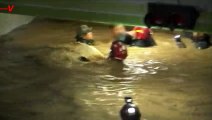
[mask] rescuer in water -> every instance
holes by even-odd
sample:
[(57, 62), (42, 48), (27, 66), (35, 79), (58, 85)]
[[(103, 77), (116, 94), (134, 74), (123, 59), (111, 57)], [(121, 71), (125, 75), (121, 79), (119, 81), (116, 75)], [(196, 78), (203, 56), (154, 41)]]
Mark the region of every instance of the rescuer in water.
[(94, 45), (93, 35), (92, 28), (87, 26), (88, 25), (81, 25), (77, 30), (76, 34), (76, 38), (75, 36), (77, 42), (85, 43), (86, 44), (90, 45)]
[(149, 28), (143, 27), (139, 27), (137, 26), (133, 28), (133, 30), (128, 32), (128, 34), (129, 34), (131, 35), (133, 40), (132, 40), (131, 44), (132, 46), (145, 47), (150, 47), (156, 45), (156, 44), (151, 35), (151, 32)]
[(112, 42), (111, 49), (109, 56), (109, 59), (120, 61), (122, 61), (126, 59), (128, 55), (128, 53), (126, 43), (129, 41), (126, 41), (126, 34), (125, 36), (126, 31), (124, 26), (120, 25), (115, 25), (117, 26), (113, 26), (112, 29), (112, 33), (114, 41)]
[(127, 45), (133, 46), (144, 47), (148, 47), (156, 45), (155, 41), (152, 38), (150, 29), (145, 27), (137, 27), (137, 26), (133, 28), (134, 29), (130, 31), (126, 31), (126, 30), (125, 26), (124, 26), (120, 24), (112, 27), (113, 31), (113, 37), (114, 39), (118, 39), (122, 42)]

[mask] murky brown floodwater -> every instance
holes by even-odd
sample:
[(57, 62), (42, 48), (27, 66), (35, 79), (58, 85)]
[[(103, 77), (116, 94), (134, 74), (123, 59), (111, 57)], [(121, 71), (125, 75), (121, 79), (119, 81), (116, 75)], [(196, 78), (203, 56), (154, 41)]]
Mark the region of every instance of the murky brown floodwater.
[[(211, 120), (212, 116), (212, 86), (212, 48), (204, 50), (197, 50), (189, 39), (183, 39), (187, 46), (186, 50), (177, 48), (172, 40), (172, 34), (165, 32), (155, 32), (154, 35), (158, 46), (151, 48), (143, 48), (129, 47), (129, 56), (124, 66), (114, 63), (107, 62), (103, 60), (86, 64), (78, 62), (72, 58), (78, 55), (71, 49), (75, 47), (74, 42), (74, 29), (81, 23), (71, 22), (62, 22), (45, 20), (41, 20), (11, 32), (8, 36), (1, 38), (0, 59), (0, 120), (119, 120), (119, 111), (123, 103), (123, 97), (128, 95), (133, 97), (136, 103), (142, 111), (144, 120)], [(96, 37), (97, 43), (96, 47), (106, 56), (109, 51), (110, 42), (110, 33), (108, 27), (102, 25), (88, 24), (93, 26)], [(69, 48), (65, 48), (68, 44)]]

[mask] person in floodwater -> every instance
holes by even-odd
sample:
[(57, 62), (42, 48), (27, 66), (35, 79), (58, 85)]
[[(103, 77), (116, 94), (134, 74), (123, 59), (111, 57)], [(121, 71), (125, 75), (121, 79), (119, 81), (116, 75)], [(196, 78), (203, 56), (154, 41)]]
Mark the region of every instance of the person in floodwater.
[(120, 25), (115, 25), (117, 26), (113, 26), (112, 29), (112, 33), (114, 41), (112, 42), (111, 49), (110, 53), (108, 58), (111, 60), (122, 61), (126, 59), (128, 55), (128, 53), (127, 49), (126, 44), (128, 41), (126, 39), (126, 34), (125, 36), (126, 31), (124, 26)]
[(186, 48), (186, 47), (185, 43), (181, 40), (181, 35), (175, 35), (174, 37), (174, 41), (175, 41), (178, 48)]
[(210, 36), (208, 34), (204, 33), (193, 33), (193, 39), (192, 39), (195, 44), (195, 47), (199, 49), (205, 49), (211, 46)]
[(90, 45), (94, 45), (93, 35), (92, 28), (87, 26), (88, 25), (81, 25), (77, 30), (76, 34), (76, 38), (75, 36), (77, 42), (85, 43), (86, 44)]
[(126, 46), (122, 41), (117, 39), (118, 40), (113, 41), (112, 45), (111, 46), (111, 50), (109, 55), (109, 59), (112, 60), (122, 61), (126, 59), (128, 55), (127, 47)]
[(129, 31), (126, 31), (126, 29), (124, 25), (120, 24), (118, 25), (116, 25), (112, 27), (113, 35), (113, 37), (114, 39), (118, 39), (122, 42), (127, 45), (133, 46), (144, 47), (148, 47), (156, 45), (156, 44), (151, 35), (151, 32), (149, 28), (141, 27), (134, 27), (133, 30)]
[(152, 38), (150, 29), (145, 27), (141, 27), (135, 26), (137, 27), (134, 27), (132, 31), (129, 31), (128, 34), (130, 34), (132, 36), (133, 40), (131, 43), (132, 46), (145, 47), (150, 47), (156, 45), (156, 44), (153, 38)]
[(125, 26), (121, 24), (119, 24), (117, 25), (111, 26), (112, 31), (112, 35), (113, 39), (118, 40), (127, 45), (131, 45), (132, 41), (132, 39), (133, 39), (131, 35), (129, 34), (128, 33), (126, 30)]

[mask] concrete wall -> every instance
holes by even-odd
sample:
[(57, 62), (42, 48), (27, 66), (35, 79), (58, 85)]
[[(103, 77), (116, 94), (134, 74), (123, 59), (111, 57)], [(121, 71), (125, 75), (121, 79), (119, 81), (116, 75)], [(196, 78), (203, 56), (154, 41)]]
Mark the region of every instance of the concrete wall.
[[(196, 0), (62, 0), (58, 1), (46, 0), (10, 0), (11, 3), (16, 4), (14, 9), (13, 14), (18, 14), (35, 16), (42, 17), (56, 18), (59, 19), (82, 20), (92, 22), (98, 22), (108, 24), (122, 23), (128, 25), (144, 25), (143, 21), (147, 11), (147, 2), (152, 2), (166, 3), (173, 4), (188, 5), (197, 6), (195, 7), (201, 11), (200, 16), (195, 27), (195, 31), (203, 31), (212, 32), (212, 0), (200, 0), (202, 1)], [(8, 5), (8, 0), (0, 0), (0, 6), (4, 7)], [(1, 12), (8, 12), (6, 11), (0, 11)]]
[(22, 15), (8, 14), (0, 13), (0, 36), (6, 34), (16, 28), (20, 26), (28, 23), (32, 21), (33, 19), (33, 17), (29, 16)]
[[(189, 5), (196, 6), (198, 8), (204, 9), (204, 10), (212, 12), (212, 0), (75, 0), (61, 0), (57, 1), (47, 0), (11, 0), (11, 2), (26, 3), (36, 4), (43, 5), (45, 4), (50, 5), (55, 5), (59, 6), (61, 5), (65, 6), (67, 5), (71, 6), (71, 3), (76, 3), (74, 2), (81, 3), (81, 5), (86, 5), (86, 2), (88, 2), (87, 5), (89, 5), (89, 3), (106, 2), (104, 3), (110, 2), (119, 3), (123, 4), (122, 3), (132, 2), (136, 3), (140, 3), (157, 2), (166, 3), (177, 4), (179, 3), (183, 5)], [(7, 0), (1, 0), (7, 2), (9, 1)], [(116, 8), (114, 7), (114, 9), (118, 9)], [(112, 6), (114, 6), (113, 4)]]
[(171, 3), (183, 5), (189, 5), (194, 6), (198, 9), (200, 9), (204, 11), (212, 12), (212, 0), (153, 0), (156, 1), (166, 3)]
[(176, 4), (185, 5), (189, 5), (194, 6), (198, 9), (200, 9), (204, 11), (211, 12), (212, 12), (212, 0), (118, 0), (116, 1), (125, 2), (129, 2), (144, 3), (153, 2), (157, 3), (155, 2), (162, 3)]

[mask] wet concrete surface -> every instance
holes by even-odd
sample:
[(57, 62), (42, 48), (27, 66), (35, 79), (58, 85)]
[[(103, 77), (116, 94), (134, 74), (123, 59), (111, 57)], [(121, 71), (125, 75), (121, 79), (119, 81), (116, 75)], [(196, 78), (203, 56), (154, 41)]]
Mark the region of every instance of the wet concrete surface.
[[(75, 28), (83, 23), (78, 22), (47, 20), (39, 20), (15, 30), (9, 34), (1, 38), (0, 59), (0, 119), (3, 120), (115, 120), (119, 119), (119, 111), (124, 103), (123, 97), (128, 96), (132, 96), (142, 112), (144, 120), (211, 120), (212, 116), (212, 89), (211, 85), (212, 71), (212, 48), (201, 50), (196, 49), (191, 41), (186, 38), (182, 39), (188, 47), (180, 50), (172, 39), (173, 33), (159, 30), (155, 30), (153, 36), (157, 43), (157, 46), (149, 48), (128, 47), (129, 56), (123, 65), (113, 62), (109, 62), (103, 59), (96, 59), (89, 63), (79, 62), (77, 58), (80, 54), (74, 48), (79, 45), (74, 42)], [(107, 57), (111, 43), (110, 31), (108, 26), (97, 24), (88, 24), (93, 27), (96, 41), (95, 47)], [(91, 50), (88, 48), (83, 48), (87, 51)]]

